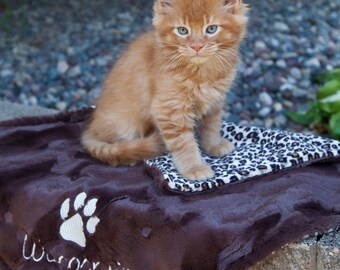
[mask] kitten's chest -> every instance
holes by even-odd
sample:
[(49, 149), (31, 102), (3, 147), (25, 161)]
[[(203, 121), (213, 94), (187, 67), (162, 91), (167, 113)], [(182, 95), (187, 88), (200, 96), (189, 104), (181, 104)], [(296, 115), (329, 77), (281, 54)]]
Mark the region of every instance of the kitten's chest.
[(225, 93), (224, 89), (223, 84), (209, 83), (202, 83), (200, 84), (194, 84), (193, 89), (192, 96), (191, 96), (194, 112), (199, 118), (206, 114), (214, 108), (223, 104)]

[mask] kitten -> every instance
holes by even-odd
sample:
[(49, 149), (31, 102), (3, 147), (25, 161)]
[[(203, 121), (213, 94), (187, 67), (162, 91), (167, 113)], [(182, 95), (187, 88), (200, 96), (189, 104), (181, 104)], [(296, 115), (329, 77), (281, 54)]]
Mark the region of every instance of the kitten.
[(246, 7), (241, 0), (156, 0), (154, 4), (153, 30), (144, 34), (134, 42), (118, 61), (105, 80), (102, 94), (97, 101), (97, 107), (82, 138), (82, 142), (86, 150), (94, 157), (113, 165), (126, 164), (133, 164), (140, 160), (154, 157), (168, 150), (180, 174), (191, 180), (203, 180), (214, 176), (213, 170), (203, 162), (194, 134), (195, 127), (200, 132), (201, 144), (205, 152), (213, 156), (222, 156), (233, 151), (233, 145), (228, 141), (220, 137), (221, 113), (226, 93), (235, 76), (239, 58), (238, 49), (245, 32), (247, 22)]

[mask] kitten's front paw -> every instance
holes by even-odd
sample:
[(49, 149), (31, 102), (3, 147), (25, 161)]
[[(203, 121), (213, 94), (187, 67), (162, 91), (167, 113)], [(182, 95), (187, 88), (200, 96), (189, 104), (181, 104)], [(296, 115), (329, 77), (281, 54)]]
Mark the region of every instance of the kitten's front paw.
[(214, 176), (214, 172), (208, 165), (204, 164), (201, 164), (203, 165), (193, 167), (189, 169), (182, 173), (180, 174), (184, 175), (182, 176), (190, 180), (205, 180)]
[(211, 155), (212, 156), (220, 157), (228, 154), (232, 152), (235, 148), (235, 146), (230, 142), (228, 140), (222, 139), (219, 143), (207, 149), (206, 150), (207, 154)]

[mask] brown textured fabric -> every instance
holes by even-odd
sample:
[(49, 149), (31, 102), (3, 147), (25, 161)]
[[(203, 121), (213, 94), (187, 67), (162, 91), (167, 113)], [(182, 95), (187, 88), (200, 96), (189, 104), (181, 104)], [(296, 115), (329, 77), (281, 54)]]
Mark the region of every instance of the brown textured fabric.
[[(79, 143), (79, 137), (89, 110), (83, 110), (48, 117), (20, 119), (0, 123), (0, 269), (64, 269), (70, 264), (72, 269), (127, 269), (135, 270), (216, 269), (243, 269), (255, 263), (283, 245), (311, 233), (324, 231), (340, 226), (340, 160), (335, 158), (312, 164), (303, 168), (297, 168), (251, 179), (198, 194), (185, 194), (175, 193), (163, 188), (159, 171), (142, 164), (132, 167), (110, 167), (91, 158), (83, 151)], [(82, 247), (73, 241), (65, 240), (59, 232), (63, 222), (60, 209), (64, 201), (70, 199), (69, 218), (79, 212), (72, 208), (76, 195), (86, 192), (88, 199), (94, 198), (98, 199), (94, 215), (100, 220), (93, 234), (84, 227), (86, 246)], [(82, 214), (84, 225), (89, 217)], [(60, 259), (60, 264), (52, 261)], [(71, 258), (78, 258), (79, 263)]]

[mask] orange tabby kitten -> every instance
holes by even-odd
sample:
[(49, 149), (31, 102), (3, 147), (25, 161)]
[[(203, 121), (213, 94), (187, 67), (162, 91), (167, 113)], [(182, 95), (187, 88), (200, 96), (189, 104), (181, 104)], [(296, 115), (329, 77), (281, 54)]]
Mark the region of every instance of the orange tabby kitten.
[(226, 93), (235, 76), (238, 62), (238, 49), (245, 32), (247, 21), (246, 13), (247, 9), (241, 0), (156, 0), (154, 6), (153, 30), (144, 34), (134, 42), (116, 64), (104, 83), (103, 91), (97, 102), (97, 107), (87, 129), (82, 136), (82, 142), (87, 151), (94, 157), (113, 165), (126, 164), (133, 164), (137, 161), (154, 157), (168, 150), (171, 154), (178, 171), (185, 177), (192, 180), (203, 180), (214, 176), (213, 170), (203, 162), (194, 135), (194, 127), (200, 132), (201, 144), (206, 153), (213, 156), (222, 156), (233, 151), (233, 145), (220, 137), (221, 113)]

